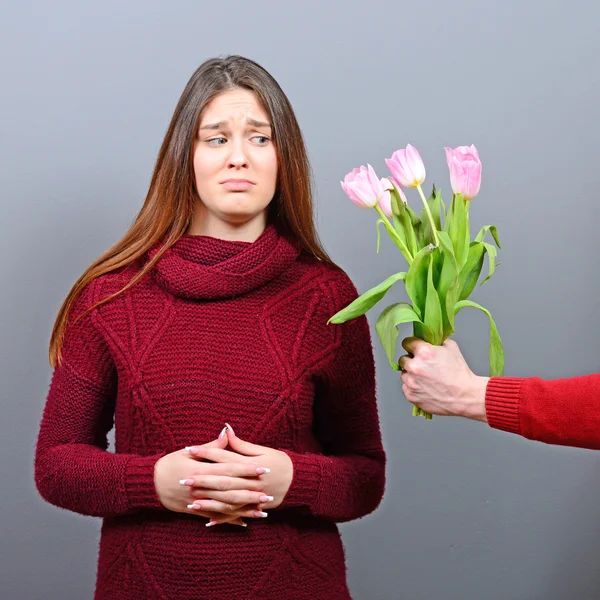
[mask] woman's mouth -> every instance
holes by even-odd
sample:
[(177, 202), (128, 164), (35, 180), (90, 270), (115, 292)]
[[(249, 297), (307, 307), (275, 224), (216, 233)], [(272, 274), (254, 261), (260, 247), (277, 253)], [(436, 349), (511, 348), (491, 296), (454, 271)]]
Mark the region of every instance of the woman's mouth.
[(250, 188), (254, 184), (248, 180), (240, 179), (229, 179), (221, 183), (227, 189), (231, 191), (244, 191)]

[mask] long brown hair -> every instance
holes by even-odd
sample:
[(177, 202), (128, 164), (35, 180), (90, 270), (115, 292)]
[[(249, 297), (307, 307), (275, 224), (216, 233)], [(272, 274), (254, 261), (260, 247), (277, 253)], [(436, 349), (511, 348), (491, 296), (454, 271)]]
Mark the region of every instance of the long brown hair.
[(307, 252), (323, 262), (335, 265), (320, 243), (314, 222), (312, 174), (302, 134), (289, 100), (274, 78), (263, 68), (251, 60), (238, 55), (206, 60), (190, 78), (179, 100), (160, 149), (145, 202), (132, 225), (123, 238), (104, 253), (80, 276), (67, 296), (57, 315), (50, 340), (49, 357), (51, 367), (60, 364), (62, 344), (70, 310), (86, 285), (99, 276), (125, 267), (140, 259), (160, 240), (164, 240), (162, 248), (122, 289), (91, 306), (90, 310), (110, 300), (136, 284), (160, 259), (164, 252), (184, 234), (191, 223), (194, 205), (198, 198), (195, 187), (192, 156), (201, 114), (206, 105), (219, 94), (234, 89), (248, 89), (255, 93), (270, 117), (278, 161), (278, 182), (275, 195), (269, 207), (269, 221), (276, 224), (280, 230), (296, 238)]

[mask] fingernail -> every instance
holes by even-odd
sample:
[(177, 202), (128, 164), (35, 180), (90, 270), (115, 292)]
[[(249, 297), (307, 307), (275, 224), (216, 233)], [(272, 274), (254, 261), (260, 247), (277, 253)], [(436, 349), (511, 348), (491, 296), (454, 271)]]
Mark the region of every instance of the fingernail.
[(270, 473), (270, 469), (268, 468), (257, 468), (256, 470), (257, 474), (266, 474)]
[(186, 508), (193, 510), (198, 510), (202, 507), (201, 506), (200, 504), (191, 504), (186, 506), (188, 507)]
[(212, 521), (210, 521), (204, 525), (207, 527), (210, 527), (217, 524), (216, 521), (210, 520)]
[(247, 523), (243, 522), (245, 521), (240, 521), (239, 525), (243, 527), (247, 527)]
[(227, 430), (227, 426), (226, 428), (225, 426), (219, 435), (219, 439), (223, 439), (226, 435)]
[(183, 486), (193, 486), (194, 482), (194, 480), (192, 479), (183, 479), (179, 481), (179, 484)]
[(185, 450), (192, 454), (194, 454), (198, 452), (198, 447), (194, 446), (190, 447), (186, 447)]
[(260, 502), (262, 503), (273, 502), (274, 498), (273, 496), (262, 495), (261, 497), (260, 495)]
[(261, 511), (255, 511), (254, 514), (255, 517), (260, 518), (266, 518), (268, 515), (269, 514)]
[(235, 434), (235, 433), (232, 427), (227, 422), (226, 424), (226, 429), (228, 429), (234, 436)]

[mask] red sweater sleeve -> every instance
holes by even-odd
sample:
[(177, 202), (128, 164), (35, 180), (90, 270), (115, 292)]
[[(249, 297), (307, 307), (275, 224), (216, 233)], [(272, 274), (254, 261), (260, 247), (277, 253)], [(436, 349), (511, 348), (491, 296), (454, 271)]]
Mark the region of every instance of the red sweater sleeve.
[(494, 377), (489, 380), (486, 391), (486, 411), (488, 422), (491, 427), (518, 434), (530, 439), (552, 444), (572, 446), (593, 449), (600, 449), (600, 373), (586, 376), (554, 380), (545, 380), (538, 378), (524, 378)]
[(93, 323), (93, 313), (88, 313), (75, 324), (75, 317), (91, 304), (91, 290), (93, 283), (84, 290), (71, 311), (63, 345), (63, 361), (54, 370), (39, 432), (35, 458), (35, 481), (39, 492), (44, 499), (57, 506), (83, 514), (97, 516), (126, 513), (139, 508), (161, 508), (154, 486), (154, 465), (160, 456), (142, 456), (107, 452), (107, 433), (112, 428), (117, 379), (115, 367), (105, 340)]
[[(376, 400), (375, 366), (369, 326), (367, 318), (363, 316), (340, 325), (329, 325), (334, 341), (331, 350), (331, 358), (324, 369), (323, 376), (316, 389), (314, 412), (315, 416), (315, 433), (324, 450), (324, 454), (286, 452), (292, 460), (294, 471), (293, 480), (281, 508), (300, 507), (314, 516), (340, 522), (359, 518), (375, 510), (383, 497), (385, 482), (385, 456), (382, 444)], [(326, 319), (358, 297), (356, 288), (345, 274), (339, 274), (332, 286), (335, 290), (334, 310)]]

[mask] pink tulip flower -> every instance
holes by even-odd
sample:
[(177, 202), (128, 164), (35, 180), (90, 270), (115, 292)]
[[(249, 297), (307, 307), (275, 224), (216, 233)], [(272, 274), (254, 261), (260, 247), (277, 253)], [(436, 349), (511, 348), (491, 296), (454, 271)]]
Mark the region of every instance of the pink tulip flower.
[(392, 157), (385, 160), (387, 166), (392, 174), (400, 183), (403, 187), (417, 187), (421, 185), (425, 179), (426, 173), (424, 164), (417, 149), (408, 144), (406, 149), (400, 149), (393, 153)]
[(340, 182), (343, 189), (353, 203), (362, 208), (375, 208), (379, 203), (379, 206), (388, 208), (389, 212), (388, 216), (391, 216), (391, 203), (389, 190), (392, 189), (392, 184), (385, 178), (379, 179), (371, 165), (367, 165), (367, 167), (356, 168), (345, 176), (344, 181)]
[(482, 164), (479, 158), (478, 152), (475, 146), (471, 145), (470, 147), (464, 146), (460, 146), (454, 149), (445, 147), (447, 161), (450, 173), (451, 186), (455, 194), (462, 194), (465, 200), (470, 200), (478, 195), (480, 189), (482, 170)]

